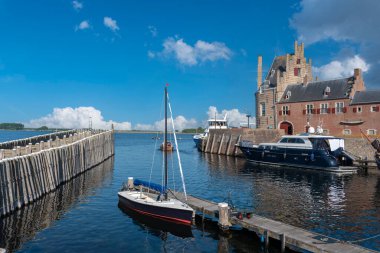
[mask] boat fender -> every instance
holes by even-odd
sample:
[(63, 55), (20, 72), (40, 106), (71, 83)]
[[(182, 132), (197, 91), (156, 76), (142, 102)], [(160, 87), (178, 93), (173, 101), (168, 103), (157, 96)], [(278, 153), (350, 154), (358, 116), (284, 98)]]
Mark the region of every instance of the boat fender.
[(263, 159), (265, 154), (263, 150), (262, 152), (262, 157)]
[(310, 157), (310, 160), (313, 161), (315, 160), (314, 153), (312, 153)]
[(243, 220), (243, 216), (241, 212), (238, 213), (238, 218), (239, 220)]
[(286, 159), (286, 153), (284, 153), (283, 156), (284, 159)]

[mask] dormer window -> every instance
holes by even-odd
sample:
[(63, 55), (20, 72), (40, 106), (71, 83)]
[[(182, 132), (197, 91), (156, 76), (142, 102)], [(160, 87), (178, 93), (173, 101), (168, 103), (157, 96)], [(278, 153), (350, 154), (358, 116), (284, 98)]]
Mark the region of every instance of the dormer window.
[(324, 91), (324, 96), (326, 96), (330, 95), (331, 91), (330, 87), (328, 86), (327, 86)]
[(291, 91), (287, 91), (285, 98), (285, 99), (289, 99), (291, 95)]

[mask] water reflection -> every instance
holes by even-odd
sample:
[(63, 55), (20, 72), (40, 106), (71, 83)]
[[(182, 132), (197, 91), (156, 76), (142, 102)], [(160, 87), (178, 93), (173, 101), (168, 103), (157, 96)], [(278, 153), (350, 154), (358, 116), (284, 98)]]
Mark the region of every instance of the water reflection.
[(165, 240), (167, 237), (167, 233), (171, 233), (173, 235), (184, 238), (189, 237), (194, 237), (191, 230), (191, 226), (166, 221), (161, 219), (150, 217), (151, 216), (142, 215), (126, 207), (119, 202), (118, 207), (126, 214), (133, 219), (133, 223), (139, 226), (148, 231), (153, 235), (157, 236)]
[[(233, 184), (241, 184), (246, 185), (237, 197), (244, 199), (237, 202), (239, 207), (250, 207), (258, 214), (293, 225), (312, 230), (343, 240), (356, 240), (366, 238), (380, 232), (380, 176), (376, 174), (364, 175), (360, 174), (354, 175), (338, 175), (331, 173), (309, 170), (263, 166), (256, 165), (239, 158), (221, 156), (210, 154), (200, 154), (209, 166), (211, 177), (223, 178), (232, 190), (240, 187)], [(362, 242), (363, 246), (380, 249), (380, 237), (367, 242)]]
[(62, 215), (80, 200), (94, 194), (95, 189), (102, 186), (103, 183), (109, 180), (112, 176), (114, 162), (114, 158), (112, 157), (101, 164), (62, 185), (53, 192), (44, 196), (31, 204), (20, 209), (8, 216), (4, 217), (0, 220), (0, 247), (7, 249), (7, 252), (12, 252), (20, 247), (22, 243), (34, 238), (37, 232), (52, 225), (57, 220), (61, 219)]

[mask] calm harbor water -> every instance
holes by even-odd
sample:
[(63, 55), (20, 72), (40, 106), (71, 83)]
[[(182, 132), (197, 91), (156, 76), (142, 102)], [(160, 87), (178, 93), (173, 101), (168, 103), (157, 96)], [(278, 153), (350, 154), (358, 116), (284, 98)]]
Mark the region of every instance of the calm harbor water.
[[(161, 231), (159, 224), (134, 215), (118, 206), (117, 192), (128, 176), (148, 180), (152, 169), (152, 181), (160, 183), (162, 163), (162, 154), (158, 149), (159, 143), (151, 138), (157, 135), (145, 134), (115, 134), (115, 156), (99, 166), (83, 174), (36, 202), (0, 220), (0, 247), (7, 247), (10, 251), (25, 252), (92, 252), (96, 251), (109, 252), (133, 251), (140, 252), (263, 252), (262, 246), (253, 234), (237, 232), (227, 237), (221, 236), (210, 224), (204, 227), (199, 224), (193, 226), (190, 230), (173, 228), (164, 223), (165, 229)], [(199, 153), (196, 149), (190, 135), (180, 135), (179, 143), (188, 193), (218, 202), (232, 200), (234, 205), (240, 208), (250, 209), (258, 214), (340, 239), (351, 241), (360, 240), (380, 233), (380, 175), (367, 175), (363, 174), (339, 176), (323, 172), (304, 171), (297, 169), (288, 169), (260, 167), (247, 163), (244, 159)], [(0, 131), (0, 141), (25, 137), (42, 133)], [(169, 171), (171, 188), (181, 189), (178, 168)], [(380, 250), (380, 237), (360, 242), (358, 244), (376, 250)], [(174, 152), (169, 158), (169, 164), (176, 164), (176, 157)]]

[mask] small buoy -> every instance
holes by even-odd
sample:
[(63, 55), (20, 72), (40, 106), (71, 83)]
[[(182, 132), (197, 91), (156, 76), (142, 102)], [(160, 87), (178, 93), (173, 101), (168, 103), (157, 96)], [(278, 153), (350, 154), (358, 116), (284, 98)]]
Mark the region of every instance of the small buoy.
[(247, 213), (246, 216), (246, 218), (250, 219), (251, 217), (251, 213)]
[(238, 215), (238, 219), (241, 220), (243, 219), (243, 216), (241, 212), (239, 212)]

